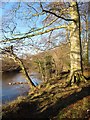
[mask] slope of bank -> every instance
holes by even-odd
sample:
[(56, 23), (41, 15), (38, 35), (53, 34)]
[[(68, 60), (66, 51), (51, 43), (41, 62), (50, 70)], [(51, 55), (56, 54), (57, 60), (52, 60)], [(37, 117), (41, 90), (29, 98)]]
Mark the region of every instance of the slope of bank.
[(6, 118), (10, 118), (11, 119), (15, 118), (15, 120), (23, 119), (27, 118), (36, 120), (39, 118), (47, 118), (51, 120), (58, 120), (62, 118), (88, 118), (89, 120), (90, 106), (90, 81), (89, 79), (87, 83), (81, 83), (79, 86), (75, 85), (71, 87), (65, 87), (66, 85), (66, 80), (64, 79), (57, 78), (55, 79), (51, 79), (38, 86), (38, 87), (31, 91), (27, 97), (20, 97), (16, 100), (10, 103), (6, 106), (3, 106), (2, 113), (3, 111), (3, 120)]

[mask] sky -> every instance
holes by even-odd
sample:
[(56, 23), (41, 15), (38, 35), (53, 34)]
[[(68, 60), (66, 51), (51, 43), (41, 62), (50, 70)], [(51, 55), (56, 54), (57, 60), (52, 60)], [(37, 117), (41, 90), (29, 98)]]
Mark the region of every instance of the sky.
[[(20, 33), (25, 33), (29, 31), (30, 29), (36, 27), (34, 28), (39, 28), (43, 27), (43, 25), (42, 21), (46, 18), (46, 14), (38, 16), (39, 17), (32, 17), (32, 19), (30, 19), (33, 14), (35, 15), (38, 12), (36, 11), (41, 12), (41, 10), (39, 4), (37, 3), (29, 3), (29, 7), (32, 4), (31, 8), (29, 9), (27, 8), (30, 8), (25, 5), (28, 3), (22, 2), (19, 6), (19, 3), (17, 2), (11, 2), (7, 3), (3, 3), (2, 10), (2, 22), (6, 23), (1, 27), (3, 28), (7, 31), (9, 31), (9, 29), (13, 30), (14, 28), (15, 27), (16, 27), (13, 33), (12, 34), (11, 36), (11, 33), (9, 32), (4, 34), (9, 38), (11, 38), (13, 34), (14, 35), (19, 33), (22, 34)], [(30, 47), (31, 41), (31, 39), (28, 39), (27, 41), (26, 39), (24, 43), (22, 48), (22, 45), (18, 42), (13, 45), (16, 47), (18, 47), (19, 50), (18, 51), (22, 53), (26, 53), (27, 52), (33, 54), (35, 54), (37, 52), (37, 48), (35, 51), (35, 47)], [(38, 43), (37, 41), (39, 41), (44, 38), (44, 37), (48, 39), (47, 36), (48, 36), (48, 32), (47, 34), (43, 35), (44, 36), (43, 38), (40, 36), (33, 37), (32, 40), (35, 46), (36, 45), (37, 47)], [(8, 44), (5, 44), (3, 46), (9, 45), (10, 44), (11, 46), (11, 44), (9, 41)], [(12, 18), (13, 22), (9, 22)], [(56, 44), (58, 44), (59, 41), (58, 40)], [(7, 27), (9, 24), (9, 28)], [(45, 44), (41, 45), (42, 46)], [(56, 32), (58, 32), (57, 30)], [(17, 35), (16, 37), (18, 37)], [(29, 44), (29, 48), (28, 46)], [(17, 26), (14, 26), (15, 25)], [(54, 43), (55, 45), (55, 42)]]
[[(23, 33), (27, 32), (30, 28), (31, 27), (35, 26), (36, 24), (37, 27), (41, 27), (42, 26), (41, 21), (42, 20), (44, 16), (41, 16), (37, 18), (38, 17), (32, 17), (34, 18), (30, 19), (31, 15), (36, 13), (36, 11), (31, 8), (32, 9), (27, 9), (29, 8), (25, 5), (28, 3), (21, 3), (19, 8), (18, 9), (19, 3), (15, 2), (17, 3), (12, 2), (14, 3), (9, 2), (11, 3), (7, 3), (4, 5), (4, 9), (2, 11), (2, 19), (4, 20), (5, 17), (6, 21), (12, 18), (13, 17), (14, 17), (13, 20), (17, 25), (16, 30), (14, 31), (19, 31)], [(34, 4), (34, 5), (31, 6), (33, 7), (38, 8), (38, 4)], [(6, 15), (7, 13), (8, 12), (12, 14), (10, 15), (11, 14)], [(9, 24), (12, 26), (13, 29), (13, 23)], [(28, 20), (25, 19), (26, 17), (27, 19)], [(5, 14), (6, 16), (4, 16)], [(15, 11), (17, 12), (14, 12)]]
[[(2, 23), (5, 23), (2, 27), (4, 30), (9, 31), (14, 29), (14, 33), (13, 31), (11, 35), (11, 32), (5, 33), (6, 36), (10, 38), (13, 37), (11, 36), (17, 37), (19, 36), (14, 36), (14, 35), (19, 33), (19, 34), (28, 32), (30, 30), (35, 28), (39, 28), (43, 27), (43, 25), (42, 21), (46, 18), (46, 14), (38, 16), (39, 17), (32, 17), (32, 19), (30, 19), (33, 14), (35, 15), (37, 13), (36, 11), (42, 12), (41, 11), (41, 10), (38, 3), (29, 2), (29, 6), (32, 5), (30, 6), (32, 7), (27, 7), (26, 3), (27, 5), (28, 3), (24, 2), (20, 2), (22, 3), (20, 4), (17, 2), (4, 2), (6, 3), (2, 3), (2, 10), (0, 6), (0, 16), (2, 19), (1, 18)], [(22, 44), (19, 43), (21, 42), (17, 42), (14, 44), (15, 48), (16, 46), (18, 50), (21, 54), (23, 53), (27, 53), (25, 52), (34, 54), (38, 51), (34, 49), (38, 44), (38, 42), (36, 41), (40, 41), (43, 42), (40, 40), (48, 39), (48, 37), (46, 37), (50, 34), (46, 34), (44, 35), (42, 36), (44, 37), (39, 36), (33, 37), (31, 41), (31, 39), (27, 39), (23, 41), (22, 40)], [(59, 44), (60, 40), (62, 41), (64, 37), (62, 36), (61, 38), (59, 37), (56, 38), (58, 39), (56, 43), (55, 43), (53, 39), (53, 43), (55, 44)], [(33, 40), (34, 45), (37, 45), (33, 48), (34, 47), (30, 47), (30, 45), (32, 42)], [(8, 45), (12, 45), (11, 44), (9, 41), (8, 44), (1, 45), (0, 43), (0, 47)], [(61, 29), (62, 30), (57, 30), (56, 33), (60, 32), (63, 30)], [(54, 24), (54, 28), (55, 26), (56, 25), (58, 24)], [(65, 32), (63, 29), (64, 34), (65, 36)], [(38, 46), (42, 46), (42, 44), (39, 44), (40, 45)], [(55, 34), (52, 34), (52, 35), (53, 36)], [(13, 22), (11, 20), (12, 18)], [(1, 38), (0, 38), (1, 40), (3, 39)], [(9, 29), (8, 27), (9, 25)], [(56, 32), (52, 32), (54, 33)], [(1, 37), (1, 33), (0, 35)], [(23, 43), (23, 47), (22, 46)], [(31, 9), (28, 9), (29, 8)]]
[[(17, 8), (17, 14), (14, 14), (16, 13), (12, 11), (12, 7), (14, 11), (15, 9), (16, 11), (17, 6), (18, 8), (18, 4), (17, 2), (13, 3), (15, 2), (11, 2), (3, 4), (2, 14), (0, 11), (0, 15), (2, 16), (2, 23), (3, 21), (6, 22), (6, 26), (4, 26), (1, 27), (3, 28), (5, 27), (5, 31), (6, 30), (8, 31), (9, 29), (7, 27), (8, 24), (10, 28), (13, 29), (15, 27), (13, 23), (11, 21), (10, 23), (8, 22), (13, 16), (14, 18), (13, 17), (13, 22), (14, 22), (16, 26), (15, 30), (13, 34), (16, 34), (20, 32), (21, 33), (25, 33), (29, 31), (30, 29), (34, 27), (34, 26), (38, 28), (41, 27), (42, 27), (42, 23), (41, 22), (44, 18), (45, 15), (37, 18), (38, 17), (35, 17), (30, 20), (29, 17), (31, 17), (31, 15), (36, 13), (34, 9), (31, 8), (28, 12), (28, 9), (25, 4), (27, 3), (21, 3), (22, 7), (21, 6), (18, 10)], [(21, 50), (21, 52), (25, 52), (24, 53), (28, 51), (28, 52), (33, 51), (34, 54), (35, 52), (33, 50), (33, 49), (31, 50), (31, 49), (31, 46), (29, 50), (26, 48), (28, 47), (24, 47), (25, 48)], [(5, 35), (10, 38), (11, 36), (11, 34), (10, 33), (6, 33)], [(38, 9), (38, 7), (39, 7), (37, 3), (33, 5), (35, 6), (34, 7)], [(24, 43), (25, 45), (29, 44), (30, 40), (27, 41), (29, 42)], [(25, 15), (25, 18), (26, 16), (28, 20), (24, 20), (26, 19), (22, 16)], [(36, 40), (34, 36), (34, 41)], [(9, 43), (9, 41), (7, 45), (11, 44)], [(34, 3), (30, 3), (30, 5), (32, 4)], [(20, 46), (22, 47), (23, 46), (19, 45)], [(6, 47), (6, 44), (5, 45)]]

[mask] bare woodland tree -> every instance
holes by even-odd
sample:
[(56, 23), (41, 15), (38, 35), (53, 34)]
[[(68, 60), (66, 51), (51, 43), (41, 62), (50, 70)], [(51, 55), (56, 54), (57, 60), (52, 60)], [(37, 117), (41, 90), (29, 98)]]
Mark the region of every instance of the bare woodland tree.
[(13, 46), (9, 46), (11, 47), (5, 49), (3, 52), (4, 53), (8, 54), (14, 61), (18, 63), (22, 70), (22, 71), (26, 78), (29, 84), (30, 88), (36, 87), (35, 86), (28, 74), (28, 73), (21, 59), (16, 56), (18, 55), (14, 54), (13, 50)]
[[(44, 39), (39, 42), (37, 40), (38, 45), (32, 44), (31, 42), (30, 44), (38, 49), (42, 49), (40, 47), (42, 41), (43, 49), (46, 44), (50, 45), (50, 44), (52, 45), (52, 39), (50, 39), (52, 34), (55, 30), (58, 30), (60, 32), (59, 30), (61, 29), (65, 30), (64, 31), (68, 29), (69, 33), (70, 33), (69, 37), (70, 41), (70, 58), (71, 62), (70, 79), (70, 84), (72, 83), (83, 79), (82, 59), (82, 55), (81, 38), (81, 27), (80, 10), (80, 6), (83, 5), (79, 3), (72, 0), (72, 2), (62, 3), (58, 2), (50, 3), (44, 4), (46, 3), (39, 3), (37, 4), (41, 6), (40, 7), (39, 11), (37, 10), (28, 3), (26, 4), (29, 8), (29, 10), (32, 9), (35, 11), (36, 11), (35, 14), (30, 13), (30, 15), (22, 17), (24, 18), (33, 19), (33, 17), (37, 17), (45, 14), (45, 18), (46, 17), (43, 22), (43, 27), (39, 28), (35, 28), (37, 27), (35, 26), (29, 30), (30, 31), (22, 34), (13, 35), (15, 27), (15, 25), (12, 30), (10, 29), (12, 32), (12, 38), (8, 38), (5, 36), (4, 35), (4, 40), (1, 42), (11, 42), (15, 41), (15, 42), (27, 39), (27, 38), (32, 40), (34, 36), (43, 35), (47, 33), (48, 33), (49, 36), (47, 41)], [(21, 6), (21, 3), (19, 3), (18, 7), (15, 8), (17, 9), (12, 9), (14, 12), (15, 14)], [(6, 32), (4, 29), (3, 30), (3, 32)], [(60, 33), (57, 35), (60, 36)], [(54, 48), (55, 46), (55, 45), (53, 46)], [(36, 46), (40, 46), (38, 47)], [(56, 35), (56, 32), (55, 33)], [(50, 49), (50, 46), (49, 47)]]

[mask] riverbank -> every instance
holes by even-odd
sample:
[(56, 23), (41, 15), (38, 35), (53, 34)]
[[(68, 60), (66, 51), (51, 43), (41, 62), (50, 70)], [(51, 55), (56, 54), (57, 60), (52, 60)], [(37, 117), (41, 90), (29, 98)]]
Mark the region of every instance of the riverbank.
[(89, 79), (87, 83), (81, 83), (79, 86), (75, 85), (71, 87), (65, 87), (66, 85), (66, 80), (62, 78), (63, 79), (57, 78), (53, 78), (55, 79), (50, 79), (31, 91), (27, 97), (18, 97), (18, 99), (10, 103), (6, 106), (3, 106), (3, 120), (6, 118), (10, 118), (11, 119), (15, 118), (15, 120), (23, 119), (27, 118), (36, 120), (39, 119), (47, 118), (51, 120), (58, 120), (62, 118), (71, 118), (69, 119), (76, 118), (85, 118), (89, 119), (90, 115), (90, 81)]

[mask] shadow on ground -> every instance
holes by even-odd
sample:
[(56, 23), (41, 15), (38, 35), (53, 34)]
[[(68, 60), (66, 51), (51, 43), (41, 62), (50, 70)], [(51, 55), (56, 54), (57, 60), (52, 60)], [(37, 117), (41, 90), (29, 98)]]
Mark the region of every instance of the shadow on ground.
[[(3, 109), (3, 120), (6, 119), (10, 119), (10, 120), (15, 118), (15, 120), (26, 119), (35, 120), (47, 118), (47, 119), (51, 119), (55, 117), (63, 108), (65, 108), (70, 105), (75, 103), (79, 100), (83, 99), (85, 97), (90, 95), (90, 85), (87, 87), (83, 87), (80, 91), (76, 92), (78, 91), (71, 93), (73, 94), (68, 95), (70, 94), (63, 96), (65, 97), (61, 97), (53, 103), (53, 102), (48, 100), (48, 97), (46, 96), (47, 94), (47, 92), (42, 92), (44, 93), (39, 96), (35, 98), (35, 96), (33, 101), (27, 100), (25, 103), (25, 100), (19, 103), (8, 111), (8, 110), (10, 106), (6, 107), (8, 108)], [(46, 104), (41, 107), (40, 106), (41, 103), (40, 103), (39, 99), (43, 98), (42, 99), (44, 98), (44, 104), (45, 102), (46, 101), (47, 101), (49, 102), (46, 102)], [(56, 94), (58, 94), (57, 92)], [(42, 102), (43, 104), (43, 101)]]

